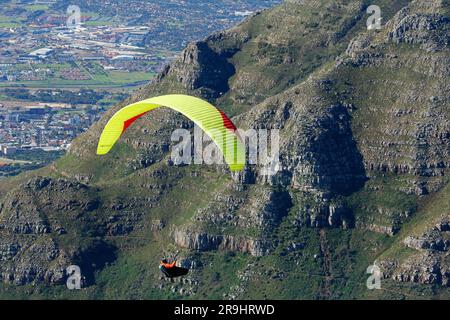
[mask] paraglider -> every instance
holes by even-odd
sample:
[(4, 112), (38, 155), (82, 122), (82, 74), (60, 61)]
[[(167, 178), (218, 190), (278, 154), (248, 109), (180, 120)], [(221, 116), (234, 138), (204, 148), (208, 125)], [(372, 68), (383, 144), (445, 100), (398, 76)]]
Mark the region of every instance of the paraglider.
[(170, 262), (166, 259), (163, 259), (160, 264), (159, 268), (162, 273), (167, 277), (171, 279), (184, 276), (188, 274), (189, 270), (189, 269), (177, 266), (177, 261)]
[(231, 171), (240, 171), (244, 169), (245, 161), (245, 148), (243, 143), (238, 136), (236, 127), (230, 119), (221, 111), (204, 100), (194, 97), (186, 95), (166, 95), (152, 98), (135, 103), (125, 107), (118, 111), (109, 121), (104, 129), (99, 142), (97, 152), (98, 155), (105, 155), (110, 151), (123, 133), (138, 119), (147, 113), (157, 108), (166, 107), (181, 113), (198, 125), (212, 140), (220, 150), (224, 156), (226, 162), (229, 166)]
[[(206, 133), (221, 151), (232, 172), (240, 171), (244, 169), (245, 163), (245, 147), (237, 133), (237, 128), (229, 118), (221, 111), (209, 103), (205, 101), (195, 97), (184, 95), (166, 95), (148, 99), (126, 106), (114, 114), (105, 127), (98, 143), (97, 154), (102, 155), (108, 154), (124, 132), (138, 119), (153, 110), (162, 107), (166, 107), (179, 112), (191, 120)], [(189, 269), (177, 266), (177, 261), (174, 259), (163, 259), (159, 266), (160, 271), (167, 277), (171, 279), (188, 275)]]

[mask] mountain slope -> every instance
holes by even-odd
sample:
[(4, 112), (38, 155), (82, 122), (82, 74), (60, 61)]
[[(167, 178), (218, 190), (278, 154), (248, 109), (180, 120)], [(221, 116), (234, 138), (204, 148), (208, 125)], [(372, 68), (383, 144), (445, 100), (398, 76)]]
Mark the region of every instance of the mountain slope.
[[(1, 296), (18, 297), (23, 294), (39, 297), (92, 298), (250, 298), (307, 299), (448, 297), (449, 262), (448, 257), (449, 179), (448, 41), (448, 1), (379, 1), (385, 23), (381, 31), (367, 31), (365, 10), (369, 3), (365, 1), (325, 1), (303, 4), (290, 1), (252, 17), (236, 27), (189, 45), (177, 60), (163, 71), (157, 80), (111, 111), (97, 124), (75, 141), (68, 155), (48, 168), (7, 182), (2, 188), (0, 213), (0, 252)], [(282, 170), (270, 179), (261, 175), (258, 167), (249, 166), (244, 173), (232, 177), (224, 166), (169, 167), (170, 135), (174, 128), (192, 128), (192, 123), (172, 112), (161, 109), (139, 120), (125, 135), (110, 155), (99, 159), (95, 154), (96, 143), (106, 121), (117, 108), (146, 97), (171, 92), (194, 94), (208, 99), (232, 115), (240, 128), (280, 129)], [(159, 258), (179, 251), (183, 263), (193, 268), (188, 277), (173, 284), (162, 279), (157, 268)], [(64, 265), (79, 264), (86, 276), (87, 289), (71, 293), (61, 285), (65, 280)], [(385, 274), (382, 290), (370, 291), (366, 289), (367, 267), (378, 264)]]

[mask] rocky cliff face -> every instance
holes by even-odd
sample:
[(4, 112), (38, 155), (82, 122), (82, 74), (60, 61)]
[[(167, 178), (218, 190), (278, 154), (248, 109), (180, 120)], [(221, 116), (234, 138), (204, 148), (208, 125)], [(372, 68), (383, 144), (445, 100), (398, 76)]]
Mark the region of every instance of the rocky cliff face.
[(446, 286), (450, 285), (450, 270), (448, 262), (448, 252), (450, 244), (450, 236), (449, 217), (448, 215), (441, 218), (436, 225), (417, 237), (409, 236), (403, 240), (403, 246), (413, 249), (416, 252), (401, 262), (396, 259), (384, 260), (380, 263), (385, 277), (390, 277), (395, 280), (401, 282), (408, 282), (426, 284), (436, 284)]
[[(48, 282), (54, 284), (61, 284), (65, 282), (66, 274), (66, 268), (71, 265), (80, 263), (81, 257), (99, 246), (98, 241), (77, 241), (71, 243), (71, 239), (79, 237), (91, 225), (98, 235), (105, 234), (106, 229), (113, 233), (114, 225), (100, 219), (94, 221), (90, 214), (99, 209), (100, 203), (95, 194), (95, 190), (81, 183), (60, 179), (36, 177), (21, 185), (15, 190), (9, 194), (5, 201), (0, 207), (0, 243), (1, 253), (0, 278), (3, 282), (23, 285), (30, 283)], [(110, 249), (106, 245), (104, 254), (109, 255)]]
[(35, 282), (44, 282), (52, 284), (63, 284), (66, 277), (66, 268), (71, 265), (71, 261), (64, 251), (59, 249), (56, 243), (50, 238), (42, 239), (38, 242), (34, 243), (31, 241), (22, 240), (16, 241), (15, 237), (9, 236), (7, 237), (2, 237), (2, 244), (0, 248), (0, 255), (2, 263), (2, 267), (0, 270), (0, 278), (4, 283), (18, 285), (22, 285)]
[[(168, 66), (154, 82), (114, 109), (75, 142), (67, 156), (41, 172), (45, 177), (28, 179), (0, 197), (0, 273), (5, 283), (62, 283), (66, 264), (77, 263), (87, 269), (93, 285), (95, 272), (100, 271), (104, 281), (127, 270), (148, 270), (148, 261), (140, 255), (150, 253), (155, 264), (163, 253), (180, 250), (193, 267), (190, 284), (222, 278), (231, 283), (228, 274), (245, 275), (246, 288), (232, 287), (219, 297), (243, 297), (255, 285), (254, 298), (262, 292), (273, 296), (273, 286), (292, 295), (278, 298), (346, 298), (341, 279), (353, 284), (362, 282), (367, 262), (377, 259), (389, 281), (448, 287), (448, 200), (436, 200), (448, 187), (450, 121), (448, 105), (448, 11), (445, 1), (428, 1), (380, 1), (385, 23), (380, 31), (366, 31), (366, 1), (287, 2), (279, 7), (257, 14), (236, 27), (189, 45), (175, 62)], [(248, 166), (243, 173), (231, 176), (224, 166), (202, 166), (174, 167), (169, 165), (170, 133), (175, 128), (191, 129), (193, 124), (172, 112), (160, 110), (139, 120), (125, 135), (110, 156), (99, 159), (94, 152), (100, 130), (114, 110), (128, 103), (157, 94), (170, 92), (195, 94), (210, 100), (231, 115), (241, 129), (279, 129), (281, 137), (280, 159), (281, 171), (270, 177), (261, 174), (261, 166)], [(180, 292), (181, 283), (169, 288), (150, 270), (148, 275), (155, 298), (167, 291)], [(143, 274), (137, 274), (137, 282), (131, 279), (130, 291), (144, 287)], [(266, 270), (264, 280), (251, 270), (257, 267)], [(352, 298), (367, 296), (355, 287)], [(440, 220), (431, 229), (427, 224), (438, 216)], [(201, 262), (208, 259), (210, 268)], [(297, 292), (289, 283), (296, 283)]]
[(226, 236), (222, 235), (215, 236), (205, 233), (198, 234), (188, 230), (178, 230), (174, 232), (174, 241), (178, 246), (192, 250), (209, 251), (220, 250), (224, 250), (237, 252), (248, 253), (254, 256), (258, 257), (266, 255), (270, 252), (270, 244), (263, 242), (265, 241), (258, 240), (235, 237), (227, 235)]
[[(238, 49), (239, 43), (245, 42), (245, 39), (233, 39), (236, 43), (234, 48), (230, 50), (217, 50), (209, 45), (211, 42), (224, 41), (224, 37), (230, 37), (234, 36), (221, 33), (211, 37), (206, 40), (190, 44), (183, 52), (180, 58), (175, 63), (167, 66), (159, 76), (158, 81), (162, 81), (166, 78), (173, 78), (185, 88), (188, 90), (199, 90), (203, 96), (213, 99), (217, 98), (229, 90), (228, 83), (228, 79), (235, 74), (235, 70), (234, 65), (229, 62), (228, 58), (232, 56)], [(210, 61), (214, 61), (213, 65)]]

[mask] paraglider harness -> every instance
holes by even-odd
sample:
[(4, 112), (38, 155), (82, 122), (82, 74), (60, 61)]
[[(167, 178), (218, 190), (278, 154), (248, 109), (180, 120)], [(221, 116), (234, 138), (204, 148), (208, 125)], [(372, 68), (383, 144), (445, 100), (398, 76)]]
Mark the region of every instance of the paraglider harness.
[(178, 255), (178, 252), (172, 260), (171, 258), (172, 262), (169, 262), (169, 259), (163, 259), (160, 264), (159, 268), (162, 273), (167, 277), (171, 279), (187, 275), (189, 271), (189, 269), (180, 267), (177, 266), (176, 256)]

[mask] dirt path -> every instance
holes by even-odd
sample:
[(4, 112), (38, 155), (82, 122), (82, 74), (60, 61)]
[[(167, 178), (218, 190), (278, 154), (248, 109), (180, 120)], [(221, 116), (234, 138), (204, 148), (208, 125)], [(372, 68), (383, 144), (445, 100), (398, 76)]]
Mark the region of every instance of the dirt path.
[(321, 289), (320, 296), (324, 299), (328, 299), (332, 297), (331, 285), (333, 278), (332, 274), (331, 257), (327, 240), (326, 235), (326, 231), (322, 228), (319, 233), (320, 239), (320, 248), (323, 258), (324, 275), (324, 279), (321, 285)]

